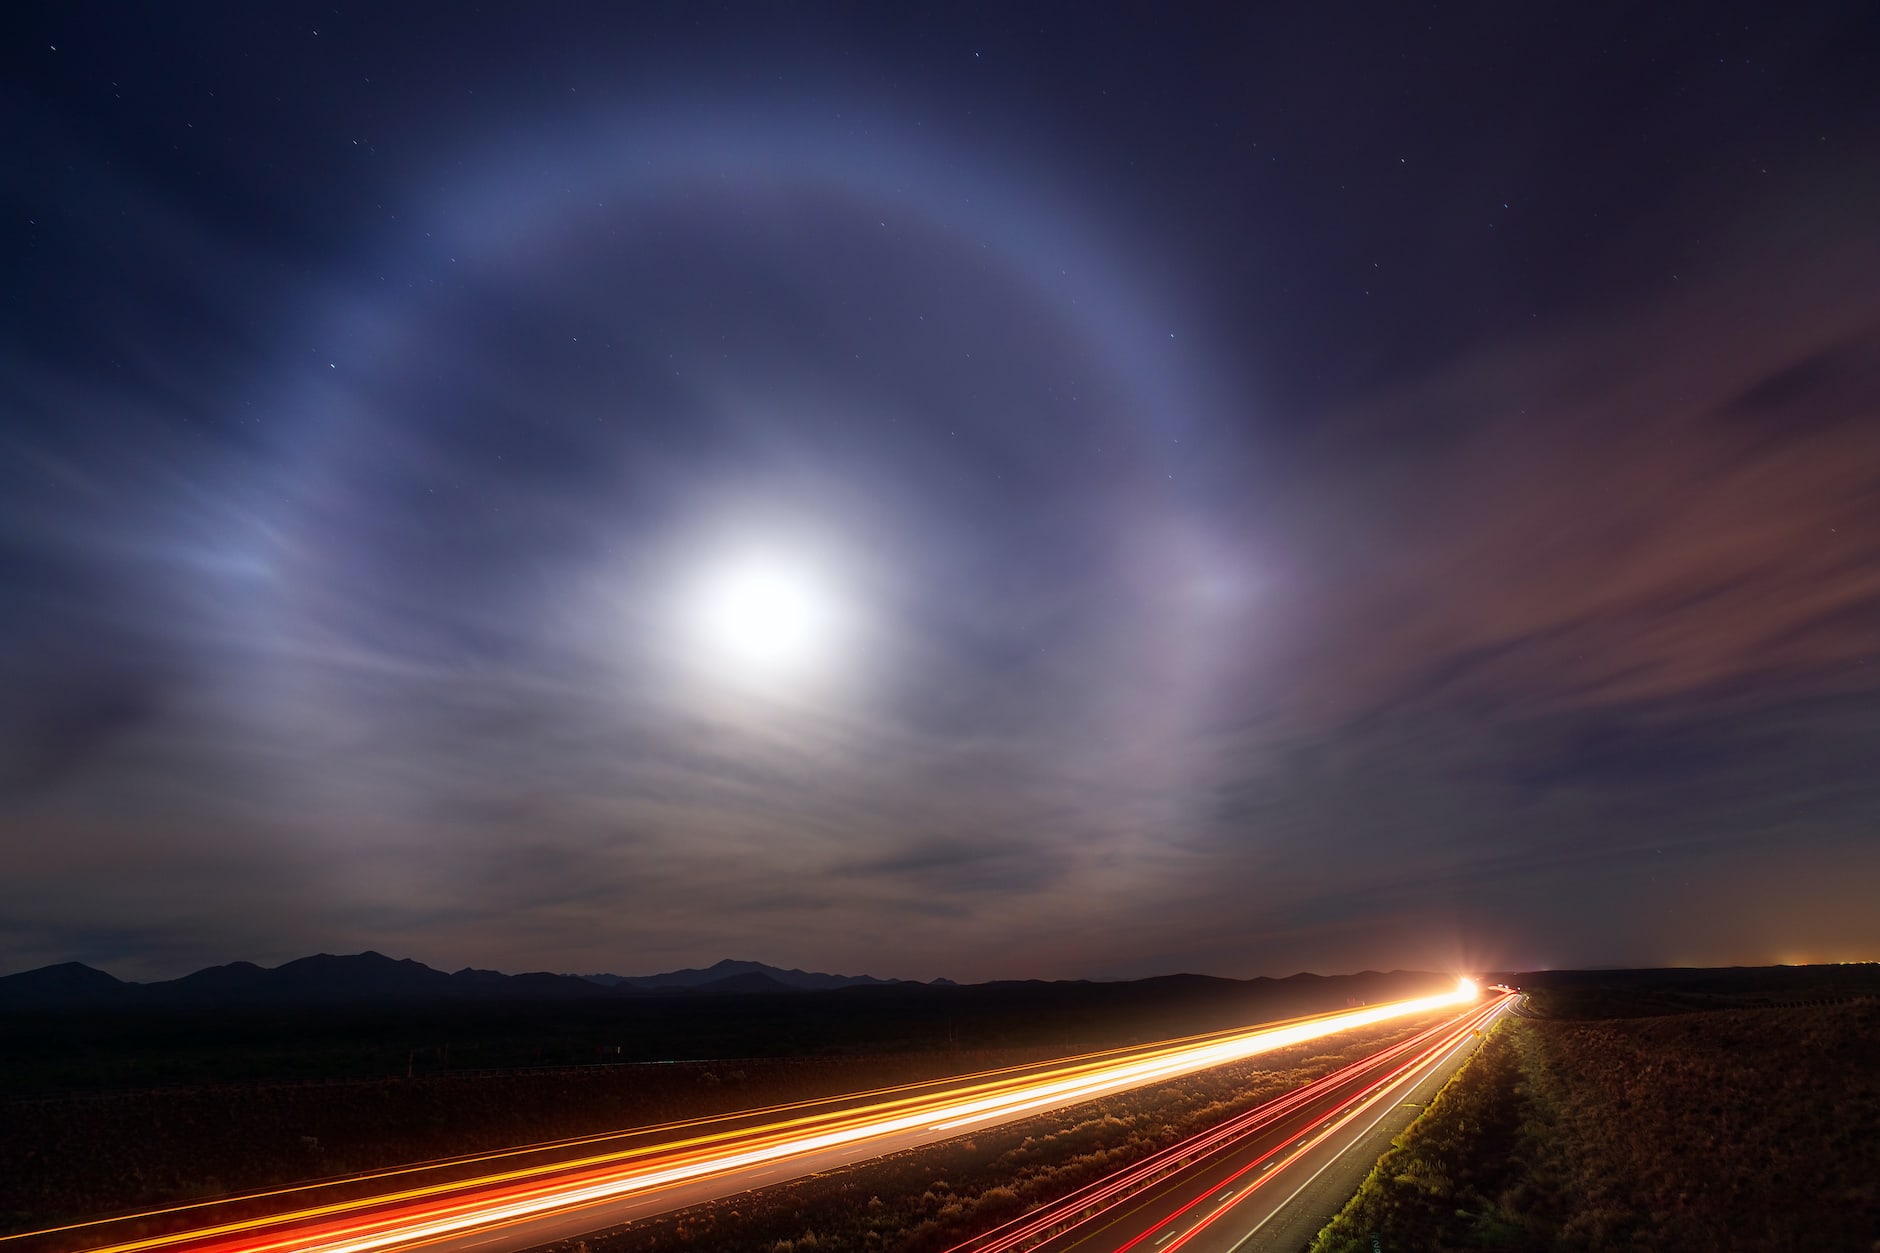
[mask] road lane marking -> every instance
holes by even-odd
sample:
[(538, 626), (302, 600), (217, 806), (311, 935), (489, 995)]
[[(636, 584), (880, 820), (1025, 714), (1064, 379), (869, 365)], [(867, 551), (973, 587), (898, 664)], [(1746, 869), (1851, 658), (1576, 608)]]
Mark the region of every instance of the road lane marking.
[[(1454, 1059), (1467, 1048), (1468, 1038), (1452, 1034), (1445, 1050), (1439, 1045), (1437, 1057), (1424, 1053), (1421, 1064), (1413, 1064), (1398, 1072), (1397, 1082), (1382, 1085), (1384, 1090), (1369, 1101), (1361, 1101), (1357, 1110), (1338, 1120), (1335, 1127), (1327, 1129), (1316, 1136), (1308, 1135), (1301, 1143), (1316, 1147), (1325, 1143), (1336, 1129), (1347, 1126), (1358, 1117), (1362, 1116), (1363, 1110), (1389, 1100), (1389, 1091), (1404, 1092), (1406, 1088), (1414, 1091), (1418, 1083), (1428, 1081), (1434, 1071), (1440, 1069), (1443, 1063)], [(1237, 1191), (1245, 1191), (1249, 1197), (1264, 1184), (1264, 1173), (1281, 1166), (1287, 1166), (1304, 1158), (1306, 1154), (1301, 1151), (1284, 1160), (1256, 1162), (1262, 1174), (1243, 1189), (1230, 1189), (1214, 1200), (1211, 1213), (1207, 1214), (1199, 1224), (1176, 1236), (1166, 1233), (1151, 1246), (1159, 1253), (1165, 1248), (1183, 1248), (1216, 1220), (1233, 1209)], [(1128, 1220), (1129, 1213), (1118, 1214), (1111, 1208), (1112, 1217), (1099, 1228), (1080, 1236), (1074, 1245), (1065, 1246), (1071, 1248), (1080, 1248), (1089, 1241), (1106, 1232), (1111, 1231)], [(1202, 1203), (1199, 1198), (1160, 1224), (1152, 1224), (1132, 1241), (1128, 1242), (1132, 1248), (1139, 1242), (1148, 1240), (1151, 1234), (1182, 1214)], [(1153, 1195), (1152, 1190), (1144, 1195), (1144, 1200), (1136, 1206), (1128, 1207), (1131, 1211), (1147, 1208)], [(1368, 1133), (1385, 1116), (1381, 1113), (1364, 1131)], [(1241, 1249), (1253, 1232), (1249, 1231), (1248, 1235), (1235, 1245), (1235, 1249)], [(1086, 1212), (1083, 1217), (1087, 1220), (1102, 1212), (1100, 1208), (1093, 1212)], [(1255, 1225), (1256, 1229), (1264, 1225), (1274, 1215), (1270, 1214)], [(1285, 1204), (1289, 1203), (1299, 1195), (1297, 1189)], [(1446, 1023), (1445, 1028), (1453, 1028), (1457, 1022)], [(1271, 1150), (1270, 1154), (1279, 1154), (1286, 1145), (1279, 1150)], [(1439, 1029), (1432, 1029), (1431, 1035), (1439, 1034)], [(1341, 1146), (1340, 1153), (1352, 1146)], [(1242, 1175), (1254, 1167), (1243, 1168)], [(1314, 1175), (1323, 1174), (1323, 1167)], [(1491, 1021), (1496, 1014), (1490, 1014)], [(1072, 1226), (1082, 1226), (1080, 1222)], [(1399, 1050), (1391, 1049), (1392, 1054)], [(1474, 1033), (1477, 1039), (1480, 1033)], [(1334, 1115), (1339, 1111), (1333, 1110)]]
[[(367, 1206), (405, 1197), (361, 1199), (299, 1214), (270, 1216), (265, 1222), (245, 1221), (234, 1227), (283, 1226), (288, 1220), (319, 1212), (348, 1213), (351, 1226), (319, 1235), (324, 1244), (306, 1245), (306, 1235), (282, 1231), (273, 1236), (274, 1248), (341, 1253), (385, 1253), (392, 1246), (419, 1238), (432, 1239), (482, 1227), (485, 1231), (605, 1206), (657, 1203), (654, 1194), (689, 1185), (716, 1186), (745, 1166), (768, 1166), (746, 1178), (763, 1178), (853, 1151), (869, 1139), (879, 1146), (933, 1134), (940, 1128), (918, 1125), (933, 1116), (928, 1100), (910, 1098), (829, 1116), (808, 1117), (767, 1129), (768, 1137), (739, 1149), (740, 1132), (727, 1132), (670, 1145), (652, 1145), (609, 1161), (607, 1173), (572, 1189), (552, 1175), (576, 1163), (514, 1171), (507, 1175), (412, 1190), (412, 1197), (426, 1197), (415, 1213), (372, 1216)], [(115, 1247), (112, 1253), (142, 1253), (147, 1248), (179, 1243), (203, 1232), (186, 1232)], [(500, 1179), (509, 1186), (501, 1197), (478, 1198), (468, 1190)], [(985, 1084), (947, 1094), (952, 1109), (960, 1095), (1002, 1085)], [(1188, 1241), (1198, 1228), (1184, 1233), (1170, 1231), (1165, 1239)], [(904, 1111), (885, 1119), (879, 1117), (889, 1109)], [(673, 1158), (670, 1151), (683, 1146), (687, 1153)], [(329, 1243), (333, 1237), (348, 1237), (340, 1244)]]
[[(1252, 1228), (1228, 1252), (1237, 1253), (1263, 1227), (1287, 1207), (1321, 1175), (1361, 1141), (1394, 1110), (1395, 1106), (1386, 1106), (1381, 1113), (1353, 1137), (1323, 1165), (1308, 1178), (1264, 1218)], [(1478, 1041), (1472, 1037), (1464, 1040), (1408, 1082), (1412, 1088), (1426, 1080), (1454, 1056)]]

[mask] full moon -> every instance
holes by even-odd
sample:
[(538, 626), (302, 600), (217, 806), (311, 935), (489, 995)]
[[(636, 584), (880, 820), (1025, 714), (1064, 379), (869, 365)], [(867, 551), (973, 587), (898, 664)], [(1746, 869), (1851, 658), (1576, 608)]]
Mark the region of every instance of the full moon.
[(840, 616), (837, 596), (826, 575), (809, 562), (776, 555), (757, 555), (733, 561), (702, 579), (694, 606), (694, 629), (707, 650), (709, 663), (731, 677), (767, 681), (797, 676), (815, 667), (832, 648)]

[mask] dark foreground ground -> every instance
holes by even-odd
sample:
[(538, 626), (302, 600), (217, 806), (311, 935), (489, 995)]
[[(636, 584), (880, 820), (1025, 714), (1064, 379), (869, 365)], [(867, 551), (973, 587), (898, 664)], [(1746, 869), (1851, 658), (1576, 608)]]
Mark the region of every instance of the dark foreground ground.
[(64, 1221), (440, 1157), (824, 1096), (1344, 1007), (1350, 1000), (1385, 1000), (1437, 991), (1448, 979), (1429, 974), (1247, 981), (1177, 978), (1118, 984), (1008, 984), (958, 988), (880, 987), (775, 996), (649, 998), (607, 1003), (243, 1008), (42, 1013), (0, 1017), (0, 1232), (32, 1230)]
[(1880, 997), (1880, 972), (1872, 966), (1723, 972), (1624, 972), (1602, 980), (1586, 974), (1544, 980), (1531, 1002), (1537, 1018), (1506, 1021), (1404, 1138), (1314, 1246), (1321, 1253), (1385, 1250), (1559, 1250), (1638, 1249), (1872, 1250), (1880, 1247)]
[(1181, 975), (1119, 983), (1009, 982), (951, 987), (905, 984), (769, 995), (653, 996), (585, 1001), (405, 1001), (0, 1012), (0, 1100), (226, 1083), (389, 1079), (482, 1071), (677, 1060), (713, 1061), (1019, 1049), (1054, 1053), (1130, 1044), (1373, 1001), (1420, 995), (1448, 986), (1454, 976), (1409, 972), (1238, 980)]

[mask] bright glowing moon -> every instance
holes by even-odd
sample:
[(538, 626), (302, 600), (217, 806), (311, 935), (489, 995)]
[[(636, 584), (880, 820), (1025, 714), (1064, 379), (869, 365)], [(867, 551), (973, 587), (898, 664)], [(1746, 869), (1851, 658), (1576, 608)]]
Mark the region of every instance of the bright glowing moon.
[(771, 679), (797, 674), (816, 665), (833, 645), (839, 615), (835, 593), (824, 576), (810, 564), (773, 556), (749, 557), (723, 567), (703, 581), (695, 608), (695, 628), (710, 651), (712, 662), (746, 678)]

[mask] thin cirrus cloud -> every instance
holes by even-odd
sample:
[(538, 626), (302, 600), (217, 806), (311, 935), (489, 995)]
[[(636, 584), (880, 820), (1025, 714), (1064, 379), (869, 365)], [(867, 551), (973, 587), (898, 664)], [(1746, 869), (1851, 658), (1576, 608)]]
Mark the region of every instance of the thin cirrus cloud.
[[(1539, 148), (1605, 172), (1608, 127), (1538, 142), (1513, 120), (1482, 132), (1450, 185), (1356, 110), (1318, 137), (1257, 124), (1186, 173), (1125, 104), (1094, 151), (1010, 152), (922, 116), (744, 109), (735, 94), (574, 108), (565, 125), (401, 121), (408, 160), (376, 166), (363, 217), (299, 239), (237, 229), (181, 176), (153, 177), (47, 105), (17, 161), (67, 169), (77, 235), (101, 240), (99, 269), (68, 265), (7, 361), (12, 412), (0, 474), (7, 707), (0, 709), (0, 816), (13, 836), (0, 904), (15, 965), (80, 957), (130, 976), (368, 946), (445, 965), (634, 970), (744, 956), (801, 966), (951, 978), (1754, 957), (1756, 946), (1880, 944), (1870, 912), (1823, 878), (1871, 869), (1880, 623), (1874, 196), (1820, 168), (1791, 163), (1782, 193), (1733, 208), (1673, 187), (1625, 239), (1562, 234), (1541, 197), (1496, 191), (1487, 223), (1456, 208)], [(683, 589), (757, 541), (810, 553), (844, 601), (846, 636), (809, 683), (740, 686), (684, 630)], [(1293, 90), (1333, 83), (1309, 57), (1208, 111), (1261, 119)], [(1545, 317), (1501, 321), (1509, 283), (1560, 295), (1576, 267), (1593, 276)], [(1661, 276), (1662, 240), (1702, 202), (1709, 246)], [(1654, 67), (1608, 109), (1657, 98)], [(1735, 940), (1713, 918), (1722, 901), (1754, 923)], [(1301, 154), (1340, 151), (1336, 189)]]

